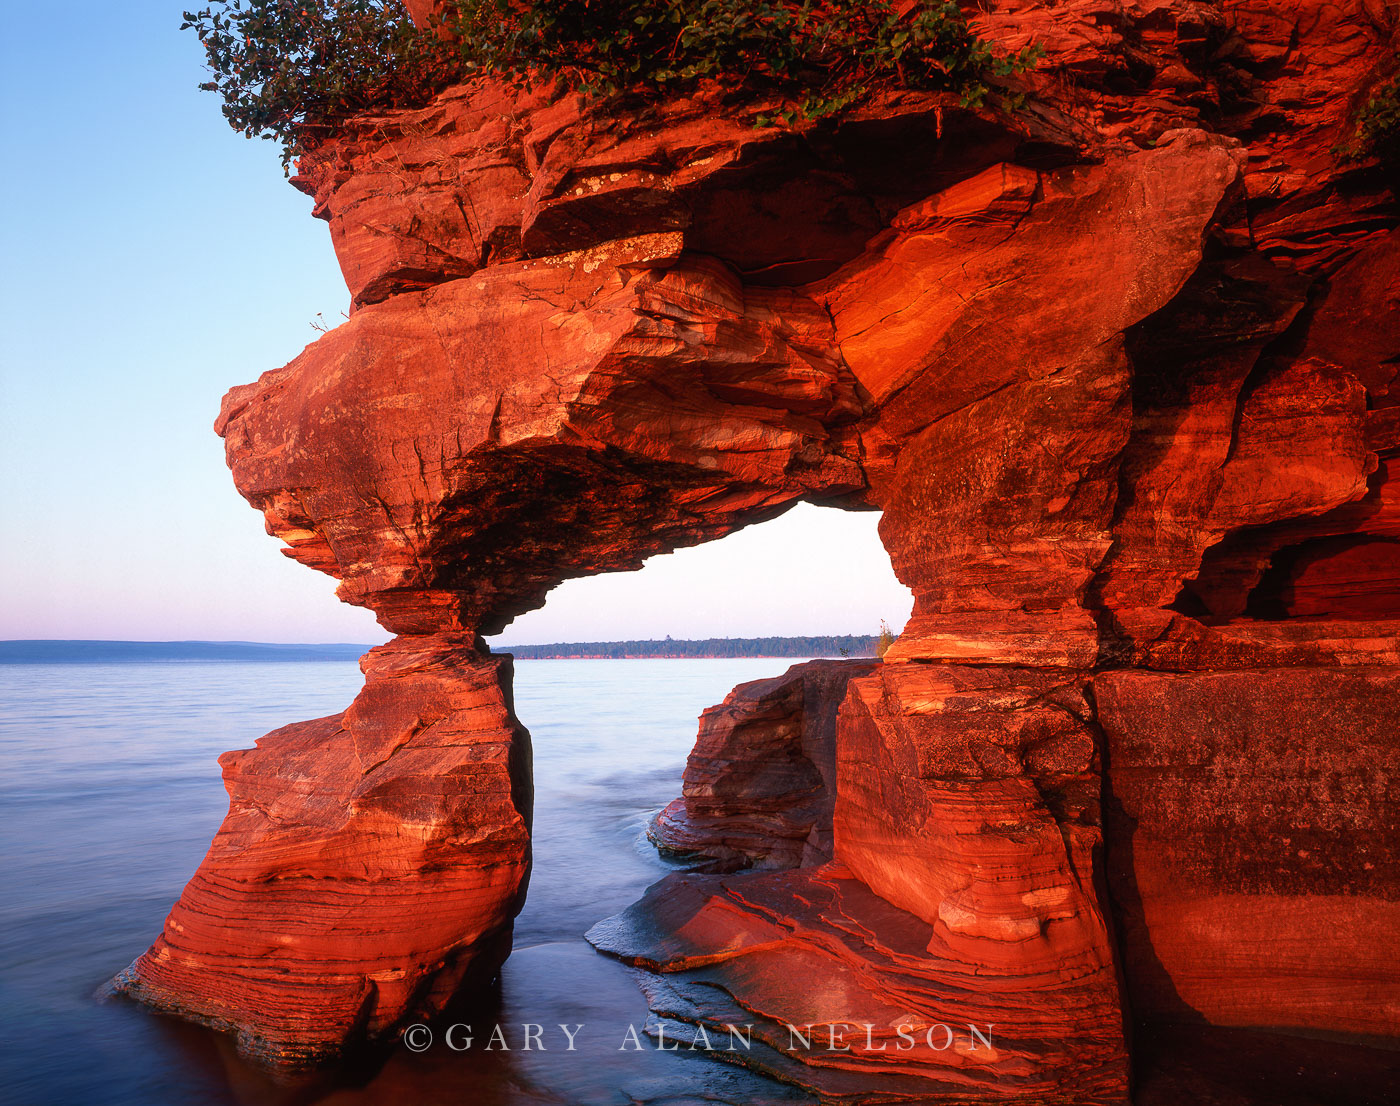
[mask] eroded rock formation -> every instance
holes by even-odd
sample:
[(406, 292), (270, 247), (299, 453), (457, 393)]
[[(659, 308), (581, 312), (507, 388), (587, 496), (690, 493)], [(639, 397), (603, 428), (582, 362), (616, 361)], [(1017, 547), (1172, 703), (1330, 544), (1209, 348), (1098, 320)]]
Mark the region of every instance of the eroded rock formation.
[(862, 660), (818, 660), (792, 666), (783, 676), (739, 685), (724, 701), (701, 714), (697, 743), (687, 762), (682, 796), (658, 813), (647, 833), (664, 852), (726, 870), (744, 868), (774, 869), (813, 866), (831, 860), (833, 849), (833, 818), (836, 793), (837, 712), (851, 679), (871, 673), (877, 662)]
[[(289, 727), (225, 761), (231, 814), (157, 942), (120, 983), (158, 1005), (235, 1028), (270, 1053), (320, 1055), (434, 1012), (453, 989), (499, 965), (528, 866), (528, 757), (501, 662), (478, 644), (569, 577), (634, 567), (651, 554), (721, 536), (805, 500), (876, 510), (897, 575), (915, 592), (915, 613), (883, 664), (802, 701), (803, 718), (836, 712), (828, 761), (794, 759), (795, 676), (738, 692), (705, 723), (682, 805), (663, 813), (661, 833), (707, 840), (724, 860), (784, 870), (672, 877), (593, 933), (598, 945), (652, 972), (647, 1001), (670, 1024), (713, 1028), (745, 1015), (766, 1045), (750, 1062), (835, 1098), (1122, 1102), (1130, 1089), (1127, 1020), (1157, 1017), (1400, 1038), (1400, 983), (1382, 951), (1400, 942), (1394, 811), (1400, 777), (1400, 498), (1397, 491), (1400, 252), (1393, 182), (1377, 161), (1343, 156), (1358, 106), (1395, 66), (1395, 9), (1363, 0), (1050, 5), (994, 0), (976, 18), (999, 43), (1046, 47), (1021, 113), (963, 109), (938, 94), (882, 95), (833, 125), (756, 129), (748, 106), (717, 90), (652, 106), (592, 105), (548, 87), (526, 94), (484, 82), (449, 90), (425, 108), (355, 121), (300, 167), (357, 303), (350, 321), (226, 400), (219, 423), (236, 483), (295, 559), (341, 579), (339, 593), (402, 636), (366, 661), (367, 687), (344, 716)], [(786, 1025), (868, 1023), (843, 1050), (785, 1050)], [(994, 1025), (992, 1049), (929, 1044), (931, 1026)]]
[(156, 1006), (235, 1031), (244, 1051), (268, 1059), (291, 1063), (336, 1053), (347, 1041), (392, 1030), (408, 1012), (441, 1006), (463, 982), (488, 983), (510, 951), (511, 922), (523, 900), (530, 861), (531, 759), (529, 735), (512, 714), (509, 658), (481, 655), (473, 639), (443, 634), (394, 640), (363, 658), (366, 686), (343, 714), (287, 726), (262, 738), (255, 748), (220, 757), (231, 808), (198, 872), (182, 894), (155, 945), (115, 981), (118, 987)]
[(1139, 1017), (1203, 1018), (1214, 1024), (1310, 1027), (1371, 1037), (1396, 1038), (1400, 967), (1388, 952), (1400, 925), (1395, 876), (1400, 871), (1394, 822), (1400, 670), (1391, 667), (1316, 667), (1194, 673), (1117, 671), (1100, 674), (1093, 683), (1110, 767), (1106, 779), (1107, 872), (1132, 1007)]

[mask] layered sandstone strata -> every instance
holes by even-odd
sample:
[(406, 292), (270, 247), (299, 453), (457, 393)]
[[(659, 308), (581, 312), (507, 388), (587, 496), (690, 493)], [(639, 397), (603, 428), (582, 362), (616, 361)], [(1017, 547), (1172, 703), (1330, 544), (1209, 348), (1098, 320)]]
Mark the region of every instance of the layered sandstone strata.
[(486, 655), (471, 637), (437, 636), (397, 640), (365, 655), (365, 687), (344, 713), (284, 727), (259, 740), (257, 747), (220, 757), (231, 808), (199, 870), (175, 905), (156, 944), (115, 981), (119, 988), (160, 1008), (236, 1032), (245, 1052), (283, 1063), (319, 1058), (398, 1028), (406, 1018), (439, 1008), (463, 982), (486, 984), (510, 951), (511, 921), (523, 902), (528, 873), (532, 786), (529, 735), (512, 714), (509, 659)]
[(697, 742), (686, 764), (682, 796), (658, 813), (647, 832), (661, 850), (688, 860), (704, 859), (711, 867), (775, 869), (819, 864), (831, 859), (833, 814), (836, 792), (836, 713), (851, 680), (870, 673), (876, 661), (817, 661), (792, 666), (783, 676), (739, 685), (724, 701), (701, 714)]
[(766, 1070), (818, 1093), (822, 1101), (851, 1103), (995, 1101), (1018, 1097), (1041, 1104), (1088, 1106), (1125, 1101), (1127, 1088), (1118, 998), (1110, 977), (1054, 964), (1030, 970), (985, 964), (940, 946), (935, 926), (889, 903), (839, 863), (784, 872), (669, 876), (624, 914), (601, 923), (588, 933), (594, 945), (643, 969), (643, 989), (656, 1018), (651, 1029), (668, 1040), (690, 1042), (699, 1034), (724, 1042), (732, 1026), (752, 1036), (752, 1046), (719, 1056)]
[[(1120, 1101), (1129, 1089), (1128, 1020), (1142, 1017), (1400, 1038), (1400, 986), (1379, 950), (1400, 941), (1393, 807), (1400, 767), (1395, 679), (1400, 660), (1400, 407), (1400, 241), (1388, 167), (1344, 154), (1358, 108), (1395, 66), (1396, 14), (1381, 4), (1242, 1), (1050, 6), (998, 0), (976, 18), (1003, 45), (1037, 41), (1048, 51), (1020, 113), (964, 108), (938, 94), (881, 95), (836, 122), (787, 129), (754, 127), (758, 105), (713, 90), (638, 108), (475, 82), (415, 110), (356, 120), (300, 167), (356, 300), (352, 318), (287, 365), (229, 393), (219, 421), (236, 483), (296, 560), (340, 579), (339, 593), (402, 636), (368, 660), (366, 689), (343, 717), (291, 727), (227, 761), (231, 815), (153, 949), (121, 980), (125, 989), (290, 1057), (333, 1053), (359, 1032), (387, 1035), (499, 964), (528, 863), (528, 772), (501, 661), (477, 646), (568, 578), (638, 566), (649, 555), (719, 537), (804, 501), (883, 511), (881, 535), (916, 610), (882, 665), (809, 694), (788, 681), (737, 693), (707, 724), (682, 800), (660, 823), (771, 872), (674, 877), (593, 934), (601, 946), (651, 971), (647, 997), (666, 1024), (713, 1028), (753, 1010), (771, 1047), (782, 1025), (865, 1020), (879, 1028), (855, 1050), (756, 1051), (751, 1062), (833, 1096)], [(898, 1027), (994, 1023), (997, 1053), (899, 1047)]]

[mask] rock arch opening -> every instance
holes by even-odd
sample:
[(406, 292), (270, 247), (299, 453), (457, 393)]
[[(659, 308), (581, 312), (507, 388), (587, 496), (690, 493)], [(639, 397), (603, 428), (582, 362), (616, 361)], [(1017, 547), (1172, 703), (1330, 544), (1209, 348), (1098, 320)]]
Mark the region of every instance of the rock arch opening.
[[(713, 542), (652, 559), (639, 572), (602, 575), (561, 584), (544, 606), (508, 627), (494, 649), (515, 655), (516, 711), (536, 736), (537, 823), (548, 792), (560, 782), (545, 776), (571, 763), (546, 753), (526, 702), (534, 688), (572, 679), (586, 700), (589, 680), (627, 678), (635, 704), (645, 708), (658, 693), (669, 703), (691, 694), (688, 704), (652, 742), (672, 751), (665, 810), (656, 818), (654, 793), (646, 834), (666, 855), (718, 869), (791, 867), (830, 859), (834, 799), (835, 715), (849, 678), (871, 672), (882, 625), (897, 635), (909, 615), (913, 596), (895, 577), (877, 531), (879, 514), (800, 504), (778, 517)], [(579, 719), (593, 756), (626, 765), (632, 757)], [(552, 845), (537, 824), (533, 894), (541, 892), (541, 874), (565, 875), (541, 853)], [(625, 664), (609, 671), (606, 658), (686, 658), (690, 663)], [(519, 645), (558, 642), (539, 659)], [(575, 740), (557, 724), (550, 740)], [(743, 663), (714, 666), (720, 658), (744, 658)], [(655, 765), (654, 749), (639, 759)], [(598, 662), (568, 665), (568, 659)]]
[(522, 615), (491, 641), (494, 651), (510, 652), (514, 646), (551, 643), (701, 639), (876, 635), (882, 622), (898, 633), (911, 613), (912, 595), (896, 578), (878, 534), (879, 513), (799, 503), (772, 520), (744, 527), (721, 539), (650, 558), (639, 571), (608, 573), (566, 581), (553, 590), (542, 608)]

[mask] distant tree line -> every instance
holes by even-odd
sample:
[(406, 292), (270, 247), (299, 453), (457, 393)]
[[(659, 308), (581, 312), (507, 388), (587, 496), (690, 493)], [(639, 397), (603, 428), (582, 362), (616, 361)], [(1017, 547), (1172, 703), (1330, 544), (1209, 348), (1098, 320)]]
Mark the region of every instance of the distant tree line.
[(732, 638), (637, 640), (602, 642), (564, 643), (499, 647), (497, 651), (511, 654), (519, 659), (603, 658), (612, 659), (641, 658), (725, 658), (748, 657), (804, 658), (813, 657), (872, 657), (876, 655), (877, 635), (829, 635), (819, 636)]

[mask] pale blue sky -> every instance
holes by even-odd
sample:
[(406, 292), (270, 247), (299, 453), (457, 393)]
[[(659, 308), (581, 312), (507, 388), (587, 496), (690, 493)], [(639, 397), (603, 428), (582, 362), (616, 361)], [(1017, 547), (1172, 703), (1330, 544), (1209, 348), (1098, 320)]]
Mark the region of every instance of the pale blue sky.
[[(0, 179), (4, 216), (0, 303), (0, 638), (28, 637), (370, 642), (386, 638), (369, 613), (337, 602), (332, 580), (283, 558), (256, 514), (235, 492), (211, 425), (224, 390), (286, 362), (314, 337), (312, 318), (338, 319), (348, 300), (323, 223), (310, 218), (310, 201), (284, 182), (274, 144), (244, 140), (223, 122), (217, 97), (194, 88), (204, 77), (196, 39), (179, 29), (181, 2), (35, 4), (0, 4), (0, 123), (6, 167)], [(875, 533), (876, 517), (802, 507), (780, 519), (701, 548), (654, 559), (641, 571), (561, 586), (544, 609), (519, 619), (499, 640), (515, 643), (633, 637), (874, 632), (883, 617), (898, 628), (909, 612), (909, 594), (893, 578)]]

